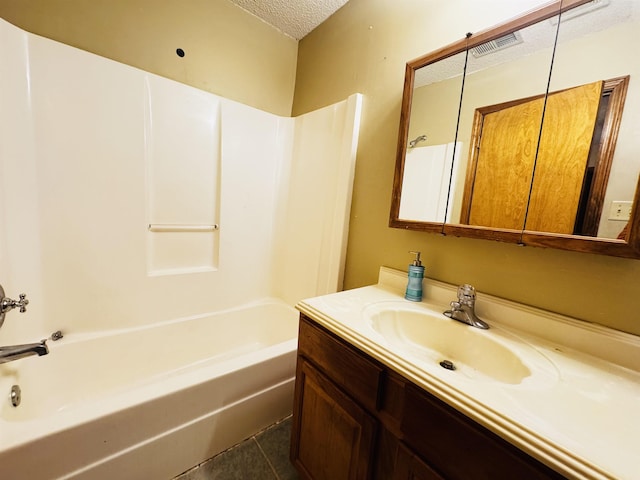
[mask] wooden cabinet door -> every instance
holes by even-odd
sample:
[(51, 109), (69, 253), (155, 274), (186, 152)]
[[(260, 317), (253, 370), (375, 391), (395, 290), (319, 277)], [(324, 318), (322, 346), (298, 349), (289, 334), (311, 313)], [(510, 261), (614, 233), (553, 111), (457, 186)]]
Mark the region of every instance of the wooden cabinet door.
[(444, 480), (444, 478), (437, 474), (433, 469), (414, 454), (403, 445), (400, 445), (397, 456), (394, 474), (392, 480)]
[(356, 403), (339, 389), (327, 378), (302, 358), (298, 357), (292, 438), (291, 460), (304, 478), (316, 480), (363, 480), (369, 478), (374, 451), (376, 422)]

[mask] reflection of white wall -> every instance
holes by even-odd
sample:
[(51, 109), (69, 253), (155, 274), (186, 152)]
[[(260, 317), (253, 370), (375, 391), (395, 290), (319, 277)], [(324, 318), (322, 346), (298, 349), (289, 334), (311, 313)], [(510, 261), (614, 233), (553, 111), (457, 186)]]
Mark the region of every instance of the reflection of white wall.
[[(416, 88), (413, 93), (412, 108), (409, 125), (408, 140), (411, 140), (423, 134), (427, 136), (427, 141), (430, 145), (451, 143), (455, 138), (462, 80), (461, 75), (456, 78), (431, 84), (423, 87)], [(431, 66), (427, 66), (420, 70), (428, 70)]]
[[(275, 116), (16, 29), (0, 20), (0, 123), (0, 281), (12, 297), (25, 290), (31, 301), (27, 314), (10, 313), (0, 333), (0, 344), (37, 340), (57, 329), (79, 331), (127, 327), (228, 308), (283, 292), (275, 281), (281, 278), (278, 250), (286, 227), (290, 243), (296, 244), (296, 232), (304, 227), (306, 235), (335, 239), (338, 249), (344, 236), (349, 201), (344, 184), (340, 194), (320, 197), (288, 191), (291, 166), (304, 163), (295, 157), (294, 135), (315, 136), (318, 155), (330, 158), (348, 171), (353, 171), (356, 108), (332, 129), (325, 129), (323, 118), (334, 119), (333, 110), (326, 108), (308, 128), (294, 119)], [(198, 232), (185, 239), (173, 237), (163, 244), (156, 241), (146, 226), (153, 223), (220, 224), (220, 229), (207, 237)], [(292, 224), (286, 208), (292, 202), (312, 213), (323, 212), (335, 221), (328, 223), (322, 219)], [(319, 191), (335, 189), (335, 176), (315, 177)], [(313, 253), (317, 265), (340, 263), (341, 255), (320, 257)], [(311, 297), (326, 276), (316, 275), (317, 281), (298, 294)], [(346, 110), (355, 99), (332, 108)]]
[[(399, 218), (403, 220), (438, 222), (450, 221), (451, 216), (447, 209), (447, 202), (450, 194), (449, 189), (449, 184), (455, 185), (456, 174), (459, 168), (459, 155), (462, 147), (459, 141), (454, 153), (453, 143), (412, 148), (408, 149), (405, 158), (402, 187), (402, 192), (399, 213)], [(451, 195), (455, 194), (452, 190)]]

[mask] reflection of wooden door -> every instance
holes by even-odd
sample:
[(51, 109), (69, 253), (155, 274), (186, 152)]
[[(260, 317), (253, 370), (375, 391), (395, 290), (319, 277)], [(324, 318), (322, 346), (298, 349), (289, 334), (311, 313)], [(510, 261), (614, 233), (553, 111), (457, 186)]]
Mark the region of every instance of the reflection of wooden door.
[(519, 229), (523, 228), (536, 151), (537, 141), (541, 123), (544, 98), (541, 98), (486, 114), (483, 121), (481, 138), (473, 187), (471, 207), (469, 211), (469, 224), (496, 228)]
[[(480, 141), (472, 177), (468, 175), (463, 210), (469, 212), (465, 223), (495, 228), (523, 229), (527, 217), (526, 229), (572, 234), (587, 161), (602, 89), (602, 81), (551, 94), (547, 101), (544, 124), (537, 160), (536, 153), (544, 103), (544, 97), (518, 103), (511, 102), (482, 116)], [(534, 164), (536, 172), (531, 185)]]
[(536, 231), (573, 234), (589, 153), (591, 146), (600, 99), (602, 94), (603, 82), (600, 81), (548, 95), (544, 120), (525, 229)]

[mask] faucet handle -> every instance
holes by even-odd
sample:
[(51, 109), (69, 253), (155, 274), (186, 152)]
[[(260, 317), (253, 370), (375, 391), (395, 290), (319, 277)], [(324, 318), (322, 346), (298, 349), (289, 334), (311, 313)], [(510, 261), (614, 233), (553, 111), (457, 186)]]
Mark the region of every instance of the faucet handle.
[(26, 294), (22, 293), (20, 294), (19, 295), (19, 300), (20, 301), (16, 302), (16, 306), (19, 306), (19, 312), (21, 313), (25, 313), (26, 311), (26, 305), (30, 304), (28, 299), (26, 299)]
[(468, 284), (464, 284), (459, 286), (457, 294), (459, 302), (472, 307), (475, 303), (476, 294), (475, 289), (472, 285)]
[(26, 299), (26, 294), (23, 293), (19, 295), (19, 300), (17, 301), (7, 297), (0, 298), (0, 314), (3, 314), (15, 308), (19, 308), (19, 311), (22, 313), (26, 312), (26, 307), (29, 303), (29, 299)]
[(19, 311), (23, 313), (26, 312), (26, 306), (29, 302), (26, 298), (26, 294), (19, 294), (19, 301), (13, 300), (11, 298), (5, 297), (5, 292), (2, 286), (0, 284), (0, 327), (2, 326), (5, 318), (6, 313), (14, 308), (19, 307)]

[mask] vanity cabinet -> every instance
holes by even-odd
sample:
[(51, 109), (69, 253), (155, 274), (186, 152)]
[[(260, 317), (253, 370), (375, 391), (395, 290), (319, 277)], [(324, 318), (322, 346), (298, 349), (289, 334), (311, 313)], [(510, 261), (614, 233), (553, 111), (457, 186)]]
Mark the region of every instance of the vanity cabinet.
[(296, 461), (308, 474), (310, 478), (331, 480), (340, 478), (357, 479), (371, 478), (370, 458), (375, 454), (375, 440), (376, 421), (357, 403), (339, 389), (325, 376), (303, 359), (300, 359), (297, 371), (302, 397), (298, 412), (299, 422), (304, 428), (298, 429), (294, 454)]
[(455, 479), (558, 479), (565, 478), (551, 469), (326, 329), (301, 313), (296, 383), (294, 399), (291, 459), (303, 479), (329, 479), (432, 480)]

